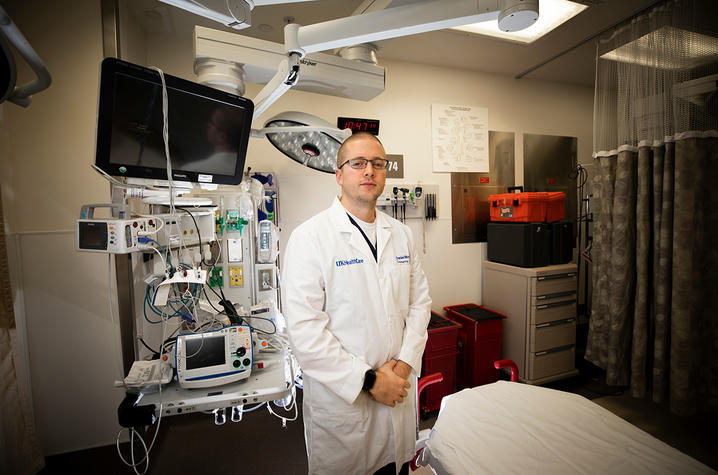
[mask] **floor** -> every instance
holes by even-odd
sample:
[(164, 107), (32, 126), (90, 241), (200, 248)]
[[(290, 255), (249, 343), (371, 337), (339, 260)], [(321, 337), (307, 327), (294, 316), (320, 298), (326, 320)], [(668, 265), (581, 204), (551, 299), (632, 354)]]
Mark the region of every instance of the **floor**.
[[(213, 415), (193, 414), (163, 419), (155, 445), (151, 452), (148, 474), (165, 474), (203, 473), (226, 474), (247, 471), (264, 474), (305, 474), (307, 470), (301, 419), (282, 427), (282, 421), (271, 415), (265, 408), (244, 415), (243, 421), (236, 423), (228, 421), (223, 425), (215, 425)], [(714, 418), (682, 418), (671, 414), (666, 405), (660, 405), (647, 400), (636, 400), (620, 388), (605, 386), (600, 370), (585, 371), (579, 376), (547, 385), (555, 389), (581, 394), (670, 445), (690, 455), (712, 468), (718, 470), (718, 421)], [(40, 474), (132, 474), (132, 470), (121, 462), (115, 446), (107, 446), (82, 451), (46, 457), (46, 467)], [(436, 413), (430, 413), (421, 419), (421, 428), (431, 427), (436, 419)], [(122, 444), (123, 454), (129, 459), (129, 444)], [(425, 468), (414, 473), (424, 475), (432, 472)], [(154, 434), (153, 430), (144, 438), (149, 442)]]

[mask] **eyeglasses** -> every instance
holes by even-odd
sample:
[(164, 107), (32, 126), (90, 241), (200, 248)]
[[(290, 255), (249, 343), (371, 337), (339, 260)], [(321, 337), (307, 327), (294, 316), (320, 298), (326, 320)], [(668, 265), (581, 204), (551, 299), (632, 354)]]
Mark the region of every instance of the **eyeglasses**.
[(388, 164), (388, 160), (378, 158), (370, 160), (362, 158), (356, 158), (354, 159), (350, 159), (344, 162), (338, 169), (341, 169), (344, 165), (348, 164), (353, 169), (361, 170), (366, 168), (368, 162), (371, 162), (374, 170), (386, 170)]

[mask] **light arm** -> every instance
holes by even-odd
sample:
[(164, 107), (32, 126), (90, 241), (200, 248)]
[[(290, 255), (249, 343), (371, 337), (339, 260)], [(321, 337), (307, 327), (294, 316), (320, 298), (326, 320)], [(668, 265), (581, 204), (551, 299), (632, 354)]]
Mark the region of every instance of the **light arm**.
[(469, 24), (499, 19), (500, 8), (498, 0), (431, 0), (398, 7), (392, 7), (382, 10), (300, 27), (298, 31), (298, 43), (306, 53), (310, 53), (375, 41), (411, 35)]
[(31, 101), (31, 95), (41, 91), (49, 87), (51, 83), (51, 77), (44, 64), (32, 47), (22, 34), (15, 24), (0, 6), (0, 30), (28, 63), (37, 76), (36, 80), (19, 87), (15, 87), (12, 93), (9, 95), (8, 100), (23, 107), (29, 106)]
[(290, 70), (289, 60), (291, 60), (291, 55), (289, 59), (285, 59), (280, 62), (277, 73), (274, 76), (256, 96), (253, 101), (255, 105), (252, 121), (253, 122), (280, 97), (295, 84), (298, 76), (298, 65), (294, 65)]

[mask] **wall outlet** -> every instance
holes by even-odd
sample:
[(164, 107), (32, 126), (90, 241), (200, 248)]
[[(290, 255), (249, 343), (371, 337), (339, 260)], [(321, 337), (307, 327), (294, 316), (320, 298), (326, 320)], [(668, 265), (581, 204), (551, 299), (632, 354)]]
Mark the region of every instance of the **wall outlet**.
[(273, 282), (273, 269), (258, 269), (258, 283), (260, 291), (265, 291), (270, 290), (274, 287)]

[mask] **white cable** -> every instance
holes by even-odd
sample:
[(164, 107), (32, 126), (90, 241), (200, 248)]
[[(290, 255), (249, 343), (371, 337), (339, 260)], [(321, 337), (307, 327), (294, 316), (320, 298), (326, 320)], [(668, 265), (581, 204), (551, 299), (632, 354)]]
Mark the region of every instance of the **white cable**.
[(116, 186), (120, 188), (126, 189), (137, 188), (136, 186), (132, 186), (122, 182), (113, 177), (100, 168), (94, 164), (90, 164), (91, 168)]
[(165, 259), (165, 255), (161, 253), (161, 251), (156, 247), (150, 244), (148, 244), (144, 247), (140, 247), (140, 249), (144, 250), (146, 249), (150, 249), (157, 253), (159, 256), (162, 263), (163, 261), (165, 270), (165, 275), (167, 272), (167, 268), (168, 264)]
[[(120, 355), (122, 354), (117, 342), (116, 328), (112, 303), (112, 254), (108, 254), (108, 297), (109, 309), (111, 320), (113, 345), (115, 349), (115, 354)], [(116, 358), (114, 358), (123, 386), (126, 390), (128, 389), (124, 379), (124, 372), (121, 361)]]
[[(179, 249), (182, 250), (184, 244), (179, 223), (180, 219), (176, 212), (174, 201), (174, 182), (172, 176), (172, 168), (170, 156), (168, 129), (169, 128), (168, 107), (168, 99), (166, 83), (164, 73), (160, 68), (153, 66), (150, 68), (155, 70), (159, 73), (162, 86), (162, 99), (163, 121), (163, 137), (165, 149), (166, 163), (166, 169), (169, 189), (170, 211), (170, 223), (171, 221), (170, 229), (173, 225), (179, 238)], [(171, 248), (171, 243), (169, 240), (172, 233), (168, 233), (168, 248)]]
[[(128, 462), (123, 456), (120, 447), (120, 437), (125, 428), (121, 429), (118, 433), (116, 439), (116, 446), (118, 454), (122, 462), (126, 465), (133, 468), (135, 475), (144, 475), (148, 470), (150, 461), (149, 454), (153, 447), (158, 435), (161, 423), (163, 410), (162, 393), (161, 370), (158, 384), (160, 405), (159, 408), (159, 415), (154, 436), (148, 448), (144, 440), (134, 427), (128, 429), (130, 432), (130, 461)], [(167, 315), (163, 311), (161, 316), (162, 322), (162, 332), (160, 354), (160, 360), (165, 353), (164, 344), (168, 319)], [(136, 433), (144, 450), (145, 456), (139, 461), (135, 462), (134, 447), (134, 437)], [(145, 461), (145, 467), (143, 471), (139, 472), (137, 467), (141, 465)]]

